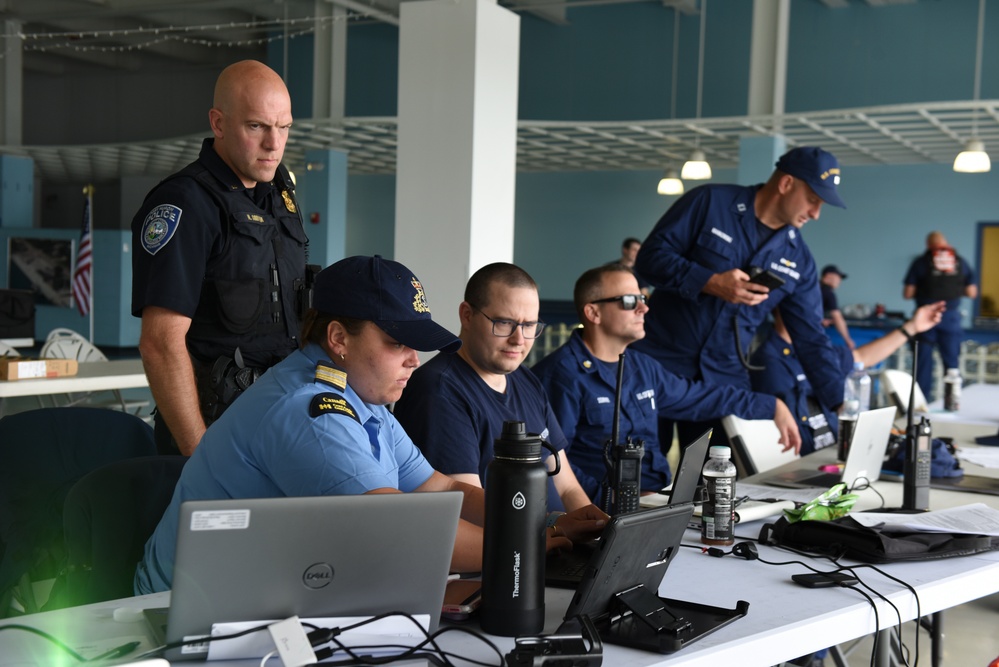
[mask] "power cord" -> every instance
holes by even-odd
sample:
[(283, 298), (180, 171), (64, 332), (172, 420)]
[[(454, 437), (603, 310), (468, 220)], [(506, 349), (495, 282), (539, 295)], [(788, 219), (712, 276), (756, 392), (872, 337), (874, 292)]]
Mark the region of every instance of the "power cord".
[[(818, 575), (834, 575), (848, 572), (858, 583), (866, 588), (892, 608), (897, 618), (896, 633), (903, 663), (908, 667), (908, 650), (903, 641), (901, 628), (903, 624), (900, 611), (897, 606), (881, 593), (860, 578), (855, 570), (863, 568), (870, 569), (906, 588), (912, 595), (916, 604), (916, 635), (913, 664), (918, 665), (919, 653), (919, 634), (918, 630), (921, 625), (922, 615), (918, 594), (912, 585), (871, 564), (862, 564), (843, 566), (839, 562), (843, 554), (835, 556), (805, 553), (783, 545), (770, 545), (804, 557), (815, 559), (820, 558), (827, 560), (836, 568), (831, 571), (822, 570), (802, 560), (772, 561), (760, 557), (753, 538), (735, 537), (744, 540), (736, 543), (729, 551), (716, 547), (706, 547), (698, 545), (680, 544), (684, 547), (696, 549), (712, 557), (721, 557), (732, 555), (749, 560), (757, 560), (763, 564), (775, 566), (798, 565)], [(872, 664), (874, 663), (878, 645), (880, 629), (880, 621), (875, 600), (852, 582), (837, 582), (832, 585), (854, 590), (866, 598), (875, 613), (875, 631)]]
[[(468, 628), (457, 626), (449, 626), (443, 627), (432, 633), (428, 633), (416, 619), (408, 614), (400, 612), (393, 612), (378, 615), (348, 626), (333, 628), (321, 628), (307, 634), (313, 647), (329, 644), (333, 645), (316, 651), (317, 661), (322, 662), (342, 652), (349, 660), (330, 663), (325, 661), (322, 665), (352, 665), (356, 664), (379, 665), (417, 658), (427, 659), (435, 664), (447, 667), (454, 667), (453, 658), (484, 667), (493, 667), (494, 663), (488, 663), (444, 650), (436, 641), (440, 636), (450, 633), (461, 633), (473, 636), (488, 646), (498, 657), (497, 665), (504, 665), (503, 653), (487, 636)], [(342, 633), (359, 628), (379, 620), (394, 616), (404, 618), (412, 622), (423, 636), (424, 640), (412, 646), (388, 645), (348, 647), (337, 638)], [(388, 656), (374, 656), (360, 653), (360, 651), (375, 649), (398, 648), (401, 652)]]
[(868, 477), (857, 477), (848, 491), (852, 493), (859, 491), (870, 490), (874, 492), (880, 499), (880, 505), (876, 509), (883, 509), (886, 505), (886, 501), (884, 497), (872, 484)]

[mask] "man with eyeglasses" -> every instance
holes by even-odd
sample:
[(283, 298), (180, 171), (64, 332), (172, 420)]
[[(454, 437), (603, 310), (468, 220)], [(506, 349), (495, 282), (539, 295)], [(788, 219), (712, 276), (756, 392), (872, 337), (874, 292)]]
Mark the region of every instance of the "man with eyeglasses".
[[(523, 269), (508, 263), (493, 263), (478, 270), (469, 278), (459, 310), (461, 349), (453, 355), (438, 355), (415, 371), (393, 413), (433, 467), (455, 479), (481, 487), (504, 421), (524, 421), (527, 432), (539, 434), (557, 450), (562, 470), (549, 478), (548, 501), (552, 519), (561, 521), (557, 512), (591, 507), (591, 519), (604, 517), (577, 481), (566, 455), (567, 442), (538, 379), (521, 366), (545, 326), (539, 319), (539, 297), (536, 283)], [(547, 461), (548, 469), (554, 469), (554, 463)]]
[(665, 449), (659, 448), (658, 416), (695, 420), (714, 419), (731, 413), (747, 419), (774, 419), (786, 448), (797, 448), (800, 442), (798, 427), (789, 409), (780, 399), (727, 386), (716, 387), (682, 378), (664, 369), (660, 363), (639, 351), (627, 349), (630, 344), (645, 337), (644, 320), (649, 308), (631, 269), (623, 264), (610, 264), (585, 271), (575, 283), (574, 302), (582, 328), (575, 330), (569, 341), (531, 368), (544, 385), (556, 416), (570, 445), (569, 449), (579, 482), (592, 499), (599, 502), (607, 475), (605, 447), (610, 438), (614, 416), (618, 365), (621, 353), (625, 354), (620, 415), (620, 438), (645, 441), (641, 486), (643, 493), (655, 493), (670, 484), (671, 475)]
[[(836, 157), (818, 147), (797, 147), (782, 155), (766, 183), (750, 186), (711, 184), (691, 189), (664, 214), (639, 250), (635, 271), (655, 286), (644, 339), (635, 343), (635, 347), (660, 361), (667, 369), (689, 379), (750, 389), (748, 350), (758, 327), (779, 307), (815, 393), (824, 404), (837, 407), (842, 403), (843, 383), (837, 364), (838, 357), (822, 326), (822, 304), (815, 261), (800, 232), (808, 221), (818, 219), (823, 204), (846, 208), (837, 190), (842, 175)], [(677, 421), (680, 442), (685, 445), (705, 431), (706, 423)], [(660, 434), (672, 433), (672, 422), (660, 424)], [(719, 428), (715, 437), (724, 437)]]

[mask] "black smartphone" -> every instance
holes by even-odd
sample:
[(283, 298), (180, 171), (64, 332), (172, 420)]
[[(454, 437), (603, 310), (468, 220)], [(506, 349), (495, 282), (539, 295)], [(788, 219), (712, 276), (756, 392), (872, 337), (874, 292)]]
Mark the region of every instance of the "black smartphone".
[(785, 284), (785, 279), (770, 270), (765, 270), (754, 267), (749, 270), (750, 278), (749, 282), (764, 286), (771, 290), (775, 290)]
[(447, 583), (442, 609), (442, 618), (453, 621), (463, 621), (468, 619), (479, 607), (481, 600), (481, 581), (475, 580), (456, 580)]
[(859, 580), (854, 576), (846, 573), (838, 572), (831, 573), (812, 573), (796, 574), (792, 575), (792, 579), (795, 583), (811, 588), (821, 588), (837, 586), (845, 586), (858, 584)]

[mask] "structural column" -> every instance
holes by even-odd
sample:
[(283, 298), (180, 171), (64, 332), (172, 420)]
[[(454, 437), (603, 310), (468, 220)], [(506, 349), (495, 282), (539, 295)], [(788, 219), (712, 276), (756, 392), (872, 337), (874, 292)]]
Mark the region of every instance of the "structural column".
[(400, 36), (395, 258), (410, 267), (423, 281), (435, 319), (457, 331), (457, 309), (469, 274), (491, 261), (513, 261), (519, 44), (519, 17), (490, 0), (429, 0), (401, 4)]
[(302, 214), (306, 233), (309, 238), (309, 263), (325, 267), (345, 257), (346, 248), (347, 186), (348, 153), (336, 150), (309, 149), (305, 152), (306, 172), (299, 177), (302, 183), (301, 194), (299, 202), (303, 209)]
[[(752, 41), (751, 46), (749, 92), (747, 107), (750, 116), (782, 116), (785, 110), (785, 101), (790, 0), (755, 0), (753, 6)], [(759, 136), (743, 137), (740, 141), (738, 182), (747, 185), (763, 182), (769, 177), (777, 160), (786, 150), (786, 140), (781, 134), (782, 126), (777, 122), (772, 128), (776, 136)]]
[(0, 145), (14, 146), (22, 144), (22, 106), (23, 88), (22, 65), (22, 40), (16, 37), (20, 32), (22, 24), (18, 21), (6, 20), (2, 22), (4, 34), (2, 44), (3, 57), (0, 61), (0, 102)]
[(785, 100), (789, 25), (790, 15), (790, 0), (755, 0), (753, 8), (752, 39), (751, 43), (749, 93), (747, 108), (750, 116), (783, 114), (785, 109)]

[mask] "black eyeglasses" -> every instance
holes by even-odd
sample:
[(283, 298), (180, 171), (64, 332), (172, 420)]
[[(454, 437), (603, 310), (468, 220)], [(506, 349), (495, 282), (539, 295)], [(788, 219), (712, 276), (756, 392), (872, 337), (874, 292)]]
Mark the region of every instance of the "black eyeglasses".
[(639, 302), (644, 305), (647, 304), (647, 297), (643, 294), (626, 294), (618, 296), (605, 298), (592, 301), (591, 303), (601, 303), (620, 302), (620, 307), (625, 310), (634, 310), (637, 306)]
[(478, 308), (472, 306), (473, 310), (481, 314), (492, 323), (492, 333), (494, 336), (507, 338), (513, 335), (517, 327), (521, 328), (524, 337), (528, 339), (535, 339), (540, 336), (546, 325), (543, 321), (518, 322), (504, 319), (495, 319), (491, 318)]

